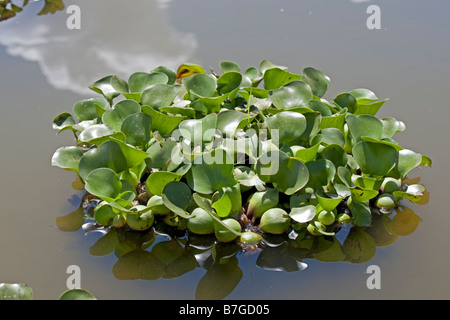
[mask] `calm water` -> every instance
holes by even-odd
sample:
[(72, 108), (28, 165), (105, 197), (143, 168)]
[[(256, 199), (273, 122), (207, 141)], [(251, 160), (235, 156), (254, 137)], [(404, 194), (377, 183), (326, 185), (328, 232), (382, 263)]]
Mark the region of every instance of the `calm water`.
[[(413, 172), (411, 177), (419, 177), (431, 196), (428, 204), (410, 206), (421, 221), (414, 233), (399, 238), (390, 246), (378, 247), (372, 260), (360, 264), (344, 262), (328, 263), (306, 258), (299, 264), (275, 249), (251, 256), (240, 254), (224, 273), (234, 285), (226, 299), (450, 299), (450, 231), (450, 216), (447, 209), (449, 144), (447, 123), (450, 118), (450, 104), (448, 99), (450, 67), (450, 45), (448, 41), (450, 4), (443, 0), (354, 1), (346, 0), (283, 0), (277, 1), (255, 0), (217, 2), (205, 0), (135, 0), (126, 2), (115, 0), (80, 1), (66, 0), (65, 5), (77, 4), (81, 9), (81, 30), (69, 30), (66, 26), (68, 14), (63, 11), (53, 15), (37, 16), (42, 7), (42, 1), (33, 2), (15, 18), (0, 23), (0, 131), (1, 167), (0, 282), (23, 282), (33, 286), (36, 299), (56, 299), (66, 288), (67, 266), (78, 265), (81, 269), (81, 286), (101, 299), (195, 299), (197, 286), (207, 274), (206, 268), (197, 268), (172, 279), (144, 280), (120, 280), (112, 270), (118, 259), (113, 253), (99, 257), (94, 245), (100, 237), (100, 233), (64, 232), (56, 225), (57, 218), (68, 215), (78, 207), (82, 193), (72, 188), (75, 175), (50, 166), (51, 156), (58, 147), (73, 144), (70, 134), (55, 136), (50, 121), (61, 112), (70, 110), (76, 101), (95, 95), (86, 89), (87, 85), (107, 74), (117, 74), (126, 78), (133, 72), (149, 70), (162, 64), (175, 69), (183, 62), (190, 61), (218, 70), (220, 60), (232, 60), (244, 67), (257, 66), (263, 58), (287, 66), (292, 72), (300, 72), (305, 66), (313, 66), (328, 74), (332, 81), (327, 98), (360, 87), (370, 88), (381, 98), (391, 99), (380, 111), (379, 116), (391, 116), (405, 122), (407, 130), (396, 137), (401, 145), (433, 158), (433, 167)], [(381, 30), (368, 30), (366, 8), (374, 3), (381, 7)], [(378, 265), (381, 271), (381, 290), (368, 290), (366, 269), (371, 265)], [(284, 271), (266, 270), (260, 266), (273, 266), (271, 259), (284, 262)]]

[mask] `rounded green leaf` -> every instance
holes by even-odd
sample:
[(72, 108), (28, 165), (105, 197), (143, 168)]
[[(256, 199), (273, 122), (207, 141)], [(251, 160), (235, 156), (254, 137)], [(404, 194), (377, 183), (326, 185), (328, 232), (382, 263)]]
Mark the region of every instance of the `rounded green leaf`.
[(51, 161), (52, 166), (56, 166), (64, 169), (74, 171), (78, 173), (78, 169), (80, 160), (83, 156), (83, 152), (77, 147), (72, 146), (70, 147), (63, 147), (58, 149), (54, 154)]
[(349, 130), (355, 142), (356, 143), (360, 141), (362, 136), (369, 137), (375, 139), (381, 139), (383, 132), (383, 122), (374, 116), (368, 115), (360, 115), (356, 116), (351, 114), (347, 114), (346, 119)]
[[(186, 88), (190, 94), (194, 94), (194, 96), (209, 97), (213, 97), (216, 91), (217, 84), (215, 79), (211, 76), (200, 73), (198, 73), (183, 79), (183, 83)], [(191, 95), (191, 100), (193, 100), (192, 97)]]
[(397, 171), (402, 179), (406, 177), (409, 172), (418, 166), (419, 166), (422, 161), (422, 156), (419, 154), (407, 149), (404, 149), (399, 151)]
[(158, 84), (154, 84), (144, 90), (141, 95), (141, 104), (156, 108), (166, 107), (171, 105), (173, 101), (180, 91), (180, 86), (178, 85)]
[(167, 75), (168, 79), (167, 84), (174, 84), (176, 80), (176, 72), (173, 70), (164, 66), (159, 66), (149, 72), (152, 73), (163, 73)]
[(371, 91), (367, 89), (359, 88), (361, 89), (355, 89), (350, 92), (355, 98), (359, 105), (362, 105), (370, 103), (375, 101), (378, 100), (377, 96)]
[(220, 190), (218, 195), (219, 199), (211, 205), (220, 217), (224, 218), (237, 213), (241, 210), (242, 206), (242, 198), (241, 194), (240, 185), (236, 184), (235, 186), (231, 187), (225, 187)]
[(80, 160), (79, 165), (79, 173), (81, 178), (85, 180), (88, 174), (93, 170), (99, 168), (111, 168), (114, 172), (119, 173), (127, 169), (127, 161), (118, 143), (114, 141), (106, 141), (97, 148), (92, 149), (86, 152)]
[(102, 124), (96, 124), (91, 126), (90, 126), (81, 132), (78, 138), (81, 143), (86, 144), (100, 144), (108, 140), (111, 136), (115, 136), (120, 139), (121, 133), (119, 132), (115, 133), (113, 129), (112, 129), (106, 125)]
[(98, 93), (103, 95), (111, 105), (114, 98), (120, 95), (121, 93), (128, 92), (128, 85), (126, 81), (117, 76), (113, 75), (114, 76), (107, 76), (97, 81), (88, 87)]
[(302, 135), (306, 128), (307, 124), (305, 116), (299, 113), (295, 112), (287, 111), (282, 112), (278, 113), (271, 117), (266, 117), (266, 122), (271, 133), (272, 140), (274, 136), (278, 136), (279, 141), (282, 145), (282, 143), (287, 143), (294, 140)]
[(330, 78), (321, 71), (311, 67), (308, 67), (302, 70), (302, 80), (310, 86), (313, 93), (316, 97), (321, 97), (325, 94), (328, 89), (330, 82)]
[(239, 88), (241, 84), (242, 80), (242, 75), (238, 72), (233, 71), (229, 71), (220, 76), (217, 80), (217, 90), (219, 94), (224, 94), (232, 92), (234, 90)]
[(146, 189), (155, 195), (161, 196), (164, 189), (169, 182), (175, 181), (179, 181), (182, 177), (182, 175), (173, 172), (159, 171), (155, 171), (147, 178), (146, 185)]
[(182, 121), (187, 118), (185, 116), (181, 116), (167, 115), (158, 111), (151, 107), (144, 105), (142, 107), (142, 112), (150, 116), (152, 120), (151, 124), (152, 128), (152, 131), (158, 131), (160, 135), (164, 137), (170, 134), (179, 124)]
[(308, 186), (315, 189), (323, 186), (327, 186), (333, 179), (336, 172), (336, 169), (334, 165), (331, 161), (324, 159), (319, 160), (306, 163), (306, 166), (309, 173), (309, 179)]
[(61, 131), (66, 128), (71, 128), (76, 123), (74, 119), (70, 113), (65, 112), (60, 114), (53, 120), (53, 121), (52, 125), (53, 129)]
[(59, 298), (59, 300), (97, 300), (94, 295), (87, 291), (82, 289), (72, 289), (65, 291)]
[(213, 133), (216, 128), (218, 115), (216, 113), (212, 113), (200, 119), (191, 119), (182, 121), (179, 125), (180, 133), (188, 144), (192, 144), (194, 146), (202, 145), (203, 142), (207, 141), (211, 141), (214, 137)]
[(103, 112), (105, 112), (107, 107), (107, 102), (102, 99), (87, 99), (77, 102), (73, 107), (73, 112), (80, 122), (87, 120), (92, 120), (98, 117), (102, 117)]
[(126, 135), (126, 142), (139, 147), (145, 146), (151, 138), (152, 133), (151, 132), (152, 118), (148, 115), (144, 113), (140, 112), (128, 116), (124, 119), (121, 127), (121, 131)]
[(136, 72), (131, 75), (128, 80), (128, 85), (130, 92), (134, 93), (141, 92), (148, 87), (155, 84), (166, 84), (169, 80), (168, 76), (164, 73), (157, 72), (151, 73), (140, 72)]
[(223, 136), (229, 137), (233, 137), (238, 129), (241, 129), (250, 123), (254, 116), (249, 116), (248, 114), (233, 110), (225, 110), (217, 114), (217, 129), (221, 132)]
[(330, 144), (323, 149), (322, 154), (323, 158), (329, 160), (333, 163), (336, 168), (342, 166), (346, 166), (346, 165), (348, 161), (348, 156), (343, 147), (339, 145), (335, 144)]
[(305, 186), (309, 179), (308, 168), (298, 159), (289, 157), (287, 154), (281, 151), (276, 150), (270, 151), (260, 156), (256, 164), (256, 171), (261, 180), (265, 182), (270, 182), (274, 184), (274, 186), (279, 188), (281, 192), (283, 192), (288, 195), (291, 195)]
[(305, 106), (308, 101), (313, 99), (313, 95), (311, 89), (309, 85), (302, 81), (293, 81), (284, 85), (280, 88), (272, 91), (272, 93), (269, 98), (277, 109), (290, 109)]
[(357, 110), (358, 106), (357, 100), (356, 99), (352, 94), (348, 93), (341, 93), (333, 100), (335, 104), (339, 106), (342, 109), (347, 108), (348, 112), (353, 113)]
[(213, 149), (213, 150), (195, 158), (191, 168), (187, 174), (187, 180), (190, 187), (197, 192), (205, 194), (210, 194), (220, 190), (224, 187), (233, 187), (237, 182), (234, 178), (233, 174), (234, 162), (232, 157), (223, 149)]
[(122, 188), (122, 184), (118, 175), (112, 170), (108, 168), (98, 168), (89, 173), (86, 179), (85, 189), (90, 193), (101, 198), (106, 201), (114, 201), (120, 193)]
[(292, 220), (299, 223), (306, 223), (314, 219), (315, 216), (317, 211), (316, 206), (310, 205), (304, 205), (304, 206), (292, 208), (290, 213), (289, 214)]
[(394, 147), (381, 143), (364, 141), (360, 141), (353, 147), (352, 152), (355, 160), (358, 164), (360, 168), (363, 173), (375, 176), (383, 176), (387, 174), (396, 164), (398, 160), (398, 151)]
[(229, 72), (231, 71), (238, 72), (242, 71), (240, 69), (240, 67), (237, 63), (230, 61), (221, 61), (220, 64), (221, 69), (223, 73)]
[(110, 110), (106, 111), (102, 116), (102, 122), (116, 132), (121, 130), (122, 124), (125, 118), (132, 114), (139, 113), (141, 110), (141, 106), (136, 102), (132, 100), (123, 100), (118, 103)]
[(293, 81), (302, 79), (301, 75), (291, 73), (285, 70), (278, 68), (272, 68), (267, 70), (264, 74), (264, 89), (268, 90), (272, 90), (277, 89), (286, 84)]
[(172, 211), (177, 214), (184, 218), (189, 218), (187, 215), (186, 210), (189, 205), (191, 201), (192, 195), (191, 189), (184, 182), (174, 181), (170, 181), (164, 188), (161, 194), (164, 205)]

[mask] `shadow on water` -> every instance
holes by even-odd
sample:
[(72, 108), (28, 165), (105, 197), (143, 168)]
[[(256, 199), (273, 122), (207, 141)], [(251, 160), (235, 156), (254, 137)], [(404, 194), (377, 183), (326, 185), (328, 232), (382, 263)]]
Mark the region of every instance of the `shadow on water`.
[[(327, 263), (345, 262), (353, 264), (360, 264), (370, 261), (375, 255), (377, 248), (392, 245), (398, 238), (411, 235), (417, 228), (422, 219), (411, 208), (403, 204), (391, 212), (382, 214), (377, 210), (373, 210), (371, 226), (366, 228), (342, 224), (335, 236), (312, 236), (304, 229), (291, 231), (282, 235), (273, 235), (262, 233), (263, 241), (257, 246), (244, 244), (237, 241), (230, 243), (217, 242), (214, 235), (197, 235), (167, 224), (161, 220), (156, 220), (152, 228), (145, 231), (138, 231), (122, 228), (104, 228), (93, 222), (94, 209), (97, 203), (85, 193), (78, 208), (71, 213), (57, 218), (56, 222), (59, 229), (65, 232), (75, 232), (81, 229), (86, 233), (101, 232), (102, 236), (89, 248), (90, 255), (97, 257), (113, 255), (118, 259), (112, 267), (113, 276), (119, 280), (141, 280), (154, 281), (160, 279), (172, 279), (180, 277), (199, 268), (207, 270), (204, 276), (198, 281), (195, 292), (195, 300), (218, 300), (226, 298), (237, 286), (243, 278), (243, 272), (239, 266), (240, 259), (249, 259), (249, 255), (256, 255), (255, 263), (258, 268), (269, 271), (290, 272), (302, 271), (308, 267), (306, 260), (315, 260)], [(415, 204), (424, 205), (428, 203), (430, 194), (425, 190), (423, 198)], [(71, 186), (81, 192), (82, 186), (77, 179)], [(420, 178), (409, 179), (409, 183), (418, 183)], [(74, 203), (80, 200), (75, 196), (68, 201)]]

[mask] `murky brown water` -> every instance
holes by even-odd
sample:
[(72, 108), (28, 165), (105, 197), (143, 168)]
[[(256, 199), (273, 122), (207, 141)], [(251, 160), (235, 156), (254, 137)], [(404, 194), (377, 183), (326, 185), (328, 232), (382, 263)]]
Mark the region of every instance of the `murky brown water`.
[[(65, 5), (76, 4), (81, 8), (81, 30), (69, 30), (66, 26), (68, 14), (64, 12), (43, 16), (36, 16), (42, 5), (41, 1), (33, 2), (18, 16), (0, 24), (0, 132), (1, 166), (0, 282), (24, 282), (32, 286), (37, 299), (56, 299), (66, 288), (67, 266), (78, 265), (81, 269), (81, 286), (102, 299), (195, 299), (196, 291), (209, 292), (203, 284), (213, 271), (222, 273), (230, 285), (228, 299), (450, 299), (449, 254), (450, 234), (448, 230), (450, 218), (445, 205), (447, 198), (449, 145), (448, 136), (449, 102), (447, 98), (450, 48), (448, 41), (450, 4), (444, 1), (401, 0), (397, 1), (376, 1), (381, 9), (381, 30), (369, 30), (366, 26), (368, 2), (344, 0), (309, 1), (289, 0), (276, 1), (255, 0), (216, 2), (205, 0), (181, 1), (132, 0), (125, 3), (117, 0), (85, 1), (67, 0)], [(285, 65), (295, 73), (312, 65), (328, 74), (332, 81), (328, 97), (359, 87), (370, 88), (381, 98), (390, 98), (378, 115), (394, 117), (405, 122), (407, 130), (397, 136), (401, 145), (433, 158), (433, 167), (414, 172), (430, 193), (429, 204), (410, 206), (421, 221), (416, 230), (385, 247), (378, 247), (372, 260), (360, 264), (345, 262), (322, 262), (307, 257), (299, 264), (275, 248), (249, 256), (241, 254), (223, 270), (214, 269), (206, 259), (204, 268), (173, 270), (171, 276), (154, 280), (119, 280), (124, 276), (116, 255), (96, 256), (112, 249), (92, 247), (100, 237), (100, 233), (64, 232), (57, 227), (56, 219), (75, 210), (83, 193), (72, 188), (73, 174), (50, 166), (51, 156), (58, 147), (73, 144), (70, 134), (56, 136), (50, 125), (54, 116), (71, 108), (78, 100), (95, 95), (86, 89), (89, 84), (107, 74), (117, 74), (126, 77), (136, 71), (150, 70), (159, 65), (175, 68), (183, 62), (190, 61), (218, 69), (220, 60), (232, 60), (246, 67), (259, 64), (263, 58)], [(378, 265), (381, 271), (381, 290), (369, 290), (366, 285), (369, 265)]]

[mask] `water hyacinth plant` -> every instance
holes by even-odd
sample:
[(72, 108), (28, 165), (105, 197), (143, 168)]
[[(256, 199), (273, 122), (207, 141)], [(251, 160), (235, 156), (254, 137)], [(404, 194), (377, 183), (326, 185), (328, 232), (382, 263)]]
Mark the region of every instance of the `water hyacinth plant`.
[(419, 201), (425, 190), (422, 184), (405, 184), (408, 172), (419, 166), (431, 166), (430, 158), (400, 146), (394, 139), (395, 134), (405, 130), (405, 124), (393, 118), (377, 118), (376, 113), (387, 100), (381, 100), (369, 89), (356, 89), (340, 94), (331, 100), (323, 98), (330, 84), (330, 78), (322, 72), (310, 67), (303, 69), (301, 74), (292, 73), (285, 68), (264, 59), (258, 67), (251, 67), (243, 71), (235, 62), (221, 61), (221, 74), (212, 71), (208, 75), (200, 65), (184, 64), (177, 71), (161, 66), (149, 72), (136, 72), (126, 80), (114, 75), (102, 78), (89, 87), (102, 97), (77, 102), (70, 113), (62, 113), (53, 120), (53, 128), (60, 132), (69, 131), (74, 134), (77, 145), (59, 148), (52, 157), (52, 165), (75, 172), (95, 205), (93, 218), (99, 226), (147, 231), (158, 220), (172, 227), (198, 235), (213, 234), (218, 242), (259, 243), (263, 234), (284, 234), (288, 232), (304, 230), (307, 234), (333, 236), (343, 223), (361, 227), (370, 227), (374, 216), (386, 213), (397, 207), (402, 200)]

